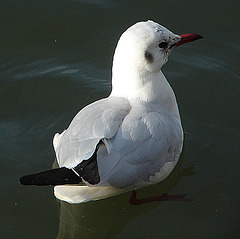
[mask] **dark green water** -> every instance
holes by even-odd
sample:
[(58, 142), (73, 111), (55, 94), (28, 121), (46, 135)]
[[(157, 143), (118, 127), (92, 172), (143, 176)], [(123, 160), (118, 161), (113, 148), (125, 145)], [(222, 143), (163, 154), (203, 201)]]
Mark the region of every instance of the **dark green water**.
[[(64, 0), (11, 0), (0, 0), (0, 158), (1, 192), (0, 203), (1, 215), (0, 220), (1, 238), (121, 238), (168, 238), (172, 239), (213, 238), (240, 238), (239, 222), (240, 212), (239, 174), (240, 136), (240, 73), (239, 68), (240, 40), (240, 2), (232, 0), (226, 1), (163, 1)], [(57, 202), (53, 195), (51, 187), (23, 187), (18, 184), (18, 178), (25, 174), (51, 168), (54, 158), (52, 143), (53, 135), (67, 127), (74, 115), (87, 104), (108, 95), (111, 88), (111, 65), (113, 52), (120, 34), (131, 25), (138, 21), (149, 19), (156, 21), (178, 34), (189, 33), (199, 33), (206, 39), (177, 48), (171, 55), (168, 63), (163, 70), (174, 90), (178, 99), (185, 135), (185, 147), (180, 161), (177, 167), (167, 180), (157, 185), (139, 191), (139, 197), (145, 197), (163, 192), (178, 193), (187, 193), (188, 197), (196, 199), (193, 203), (173, 202), (154, 203), (135, 207), (128, 205), (129, 193), (96, 202), (78, 205)]]

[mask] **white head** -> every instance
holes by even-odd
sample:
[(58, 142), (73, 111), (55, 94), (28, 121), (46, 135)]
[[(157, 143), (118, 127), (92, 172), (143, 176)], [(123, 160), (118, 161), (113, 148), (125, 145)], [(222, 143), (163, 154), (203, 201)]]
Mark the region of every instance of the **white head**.
[[(130, 98), (131, 96), (136, 97), (137, 94), (143, 94), (138, 91), (143, 89), (144, 85), (149, 83), (149, 81), (155, 81), (162, 76), (165, 79), (161, 72), (161, 67), (167, 62), (169, 54), (175, 46), (180, 45), (186, 35), (176, 35), (164, 27), (152, 21), (148, 21), (144, 22), (138, 22), (126, 30), (119, 39), (115, 52), (113, 61), (112, 80), (112, 95), (120, 96)], [(195, 40), (193, 36), (200, 36), (193, 34), (187, 34), (192, 36), (190, 41)], [(154, 88), (157, 83), (152, 83)]]

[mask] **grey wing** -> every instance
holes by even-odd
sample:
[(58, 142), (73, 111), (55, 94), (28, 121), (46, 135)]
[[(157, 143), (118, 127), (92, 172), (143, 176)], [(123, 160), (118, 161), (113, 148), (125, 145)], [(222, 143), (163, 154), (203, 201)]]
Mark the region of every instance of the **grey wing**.
[[(161, 181), (169, 174), (176, 163), (181, 152), (182, 146), (183, 135), (180, 121), (174, 117), (170, 117), (154, 112), (145, 113), (139, 114), (138, 111), (135, 115), (133, 109), (124, 120), (116, 136), (111, 140), (112, 148), (110, 155), (104, 154), (104, 160), (99, 160), (99, 166), (102, 182), (106, 181), (110, 183), (110, 185), (122, 188), (143, 183), (151, 183), (152, 180), (157, 181)], [(153, 177), (158, 171), (162, 171), (160, 177), (152, 179), (154, 178)], [(163, 165), (173, 165), (163, 170)], [(108, 165), (105, 163), (109, 157), (110, 159)], [(113, 166), (113, 162), (117, 162), (117, 168), (114, 164)]]
[(104, 99), (97, 101), (89, 105), (84, 108), (75, 116), (68, 129), (64, 131), (61, 135), (56, 134), (53, 142), (55, 150), (58, 163), (60, 167), (64, 166), (68, 168), (74, 167), (80, 163), (84, 160), (90, 158), (93, 154), (99, 141), (102, 139), (109, 139), (113, 137), (117, 132), (123, 120), (130, 110), (130, 106), (127, 100), (121, 98), (115, 97), (109, 97)]

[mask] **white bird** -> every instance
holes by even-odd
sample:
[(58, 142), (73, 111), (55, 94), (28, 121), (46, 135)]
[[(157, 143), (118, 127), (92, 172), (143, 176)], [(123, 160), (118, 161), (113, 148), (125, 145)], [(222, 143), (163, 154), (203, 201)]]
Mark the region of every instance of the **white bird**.
[(176, 98), (172, 89), (161, 70), (162, 66), (167, 62), (169, 54), (176, 46), (202, 38), (202, 36), (195, 34), (176, 35), (164, 27), (152, 21), (137, 23), (130, 27), (121, 35), (114, 54), (112, 72), (112, 91), (108, 98), (101, 99), (85, 107), (75, 116), (67, 130), (55, 135), (53, 142), (57, 160), (60, 168), (25, 176), (19, 180), (23, 185), (55, 185), (54, 192), (58, 199), (72, 203), (80, 203), (100, 199), (161, 182), (169, 175), (177, 163), (182, 150), (183, 142), (183, 131)]

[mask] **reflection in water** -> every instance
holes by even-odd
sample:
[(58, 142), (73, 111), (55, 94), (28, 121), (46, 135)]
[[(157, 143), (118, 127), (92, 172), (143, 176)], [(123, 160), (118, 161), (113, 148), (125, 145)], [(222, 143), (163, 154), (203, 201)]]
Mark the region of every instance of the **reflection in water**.
[[(143, 214), (145, 214), (155, 208), (160, 204), (158, 202), (146, 204), (139, 206), (133, 206), (128, 203), (128, 199), (131, 193), (125, 193), (125, 194), (102, 200), (80, 204), (69, 204), (59, 200), (59, 229), (57, 239), (61, 239), (66, 238), (70, 239), (89, 238), (115, 238), (129, 222)], [(143, 197), (154, 196), (145, 194), (149, 192), (157, 194), (163, 192), (167, 193), (175, 187), (182, 177), (189, 176), (194, 174), (193, 168), (182, 168), (183, 158), (183, 153), (176, 167), (169, 177), (160, 184), (140, 190), (139, 191), (138, 197)]]

